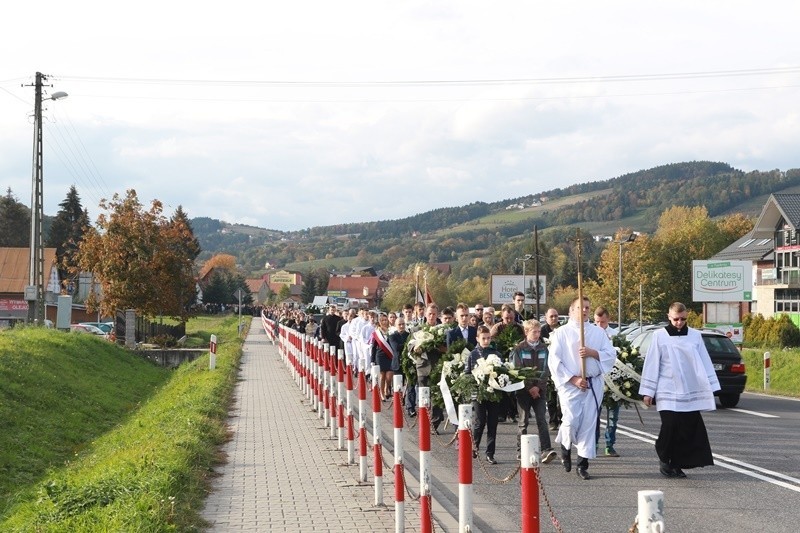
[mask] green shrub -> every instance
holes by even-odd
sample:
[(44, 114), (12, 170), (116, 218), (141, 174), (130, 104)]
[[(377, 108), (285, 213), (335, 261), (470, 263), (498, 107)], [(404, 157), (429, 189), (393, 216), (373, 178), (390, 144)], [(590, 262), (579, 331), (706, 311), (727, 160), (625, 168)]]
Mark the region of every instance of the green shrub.
[(791, 347), (800, 346), (800, 330), (792, 321), (788, 315), (782, 314), (766, 319), (760, 314), (754, 315), (746, 315), (743, 320), (744, 334), (744, 341), (749, 346)]

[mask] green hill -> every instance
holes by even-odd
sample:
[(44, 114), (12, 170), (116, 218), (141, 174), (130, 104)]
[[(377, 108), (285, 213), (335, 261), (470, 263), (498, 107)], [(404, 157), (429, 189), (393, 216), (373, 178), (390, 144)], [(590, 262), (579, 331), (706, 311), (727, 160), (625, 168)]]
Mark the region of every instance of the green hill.
[(414, 262), (455, 262), (477, 258), (485, 259), (483, 272), (469, 271), (472, 275), (495, 271), (507, 271), (508, 259), (497, 254), (510, 255), (523, 248), (521, 242), (529, 238), (535, 225), (546, 240), (554, 232), (562, 240), (564, 232), (579, 226), (594, 236), (613, 235), (620, 227), (645, 232), (654, 230), (661, 212), (672, 206), (705, 206), (712, 217), (740, 211), (752, 215), (753, 210), (759, 209), (768, 194), (800, 186), (799, 169), (743, 172), (725, 163), (700, 161), (670, 164), (626, 174), (607, 180), (573, 185), (491, 203), (475, 202), (461, 207), (441, 208), (400, 219), (315, 227), (295, 232), (254, 234), (251, 228), (236, 228), (221, 222), (213, 234), (197, 234), (206, 257), (214, 253), (225, 252), (236, 256), (245, 270), (259, 271), (266, 262), (299, 270), (332, 269), (341, 264), (340, 258), (356, 258), (354, 264), (366, 264), (399, 272)]

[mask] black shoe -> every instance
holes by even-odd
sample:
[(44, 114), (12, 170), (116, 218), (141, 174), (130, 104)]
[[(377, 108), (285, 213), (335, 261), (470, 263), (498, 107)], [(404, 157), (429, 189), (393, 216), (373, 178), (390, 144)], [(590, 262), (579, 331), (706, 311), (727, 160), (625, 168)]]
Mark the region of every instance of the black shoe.
[(562, 447), (562, 452), (561, 461), (564, 468), (566, 472), (570, 472), (572, 467), (571, 460), (571, 452), (566, 450)]
[(584, 480), (588, 480), (590, 479), (590, 475), (588, 473), (587, 469), (584, 467), (578, 467), (576, 470), (577, 476)]
[(675, 477), (680, 478), (685, 478), (687, 477), (685, 473), (679, 468), (673, 468), (673, 471), (675, 475)]
[(541, 454), (541, 462), (545, 464), (547, 464), (551, 462), (551, 461), (557, 457), (556, 452), (552, 450), (544, 450)]
[(671, 478), (677, 477), (678, 474), (669, 466), (669, 464), (659, 460), (659, 467), (660, 473), (666, 477)]
[(475, 460), (478, 456), (478, 454), (477, 450), (473, 450), (472, 453), (473, 460), (474, 458)]
[(439, 435), (438, 426), (438, 424), (434, 425), (432, 425), (431, 430), (435, 435)]
[(486, 461), (490, 464), (494, 465), (498, 463), (497, 462), (492, 455), (487, 455), (486, 457)]

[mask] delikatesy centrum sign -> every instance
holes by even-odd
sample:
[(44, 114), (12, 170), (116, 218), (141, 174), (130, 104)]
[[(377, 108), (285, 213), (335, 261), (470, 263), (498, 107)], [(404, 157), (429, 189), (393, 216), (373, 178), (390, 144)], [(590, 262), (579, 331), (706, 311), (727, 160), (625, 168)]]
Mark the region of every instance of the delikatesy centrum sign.
[(692, 283), (693, 289), (692, 296), (694, 302), (731, 302), (752, 301), (752, 263), (748, 261), (720, 261), (714, 262), (693, 260), (692, 265)]

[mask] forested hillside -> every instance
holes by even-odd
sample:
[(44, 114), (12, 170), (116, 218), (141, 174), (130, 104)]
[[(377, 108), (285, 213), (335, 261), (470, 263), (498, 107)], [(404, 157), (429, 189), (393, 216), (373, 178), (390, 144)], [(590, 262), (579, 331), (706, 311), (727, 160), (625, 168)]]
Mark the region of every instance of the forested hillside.
[[(736, 206), (800, 184), (800, 169), (744, 172), (722, 163), (700, 161), (671, 164), (627, 174), (612, 179), (574, 185), (492, 203), (476, 202), (462, 207), (442, 208), (401, 219), (316, 227), (286, 233), (258, 228), (237, 226), (206, 218), (192, 220), (193, 227), (204, 251), (202, 259), (221, 252), (235, 255), (242, 267), (254, 273), (262, 270), (266, 262), (303, 270), (340, 268), (347, 264), (370, 265), (399, 272), (413, 262), (451, 262), (454, 274), (462, 278), (515, 269), (514, 259), (530, 248), (532, 231), (535, 225), (540, 231), (541, 246), (561, 249), (568, 257), (574, 247), (568, 240), (577, 224), (585, 228), (588, 242), (599, 226), (612, 233), (621, 226), (648, 233), (654, 229), (660, 213), (672, 206), (705, 206), (712, 217), (735, 211)], [(586, 244), (586, 262), (589, 269), (596, 258), (592, 244)]]

